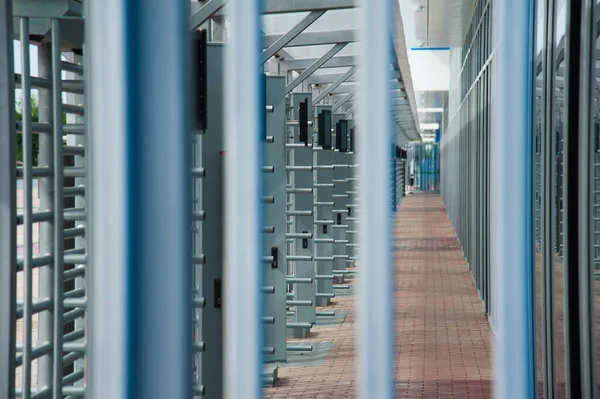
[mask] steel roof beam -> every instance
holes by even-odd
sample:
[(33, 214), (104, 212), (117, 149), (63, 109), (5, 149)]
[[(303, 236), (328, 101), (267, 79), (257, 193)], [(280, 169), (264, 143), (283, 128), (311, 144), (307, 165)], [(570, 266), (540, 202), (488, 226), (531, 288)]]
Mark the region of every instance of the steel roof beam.
[[(356, 7), (355, 0), (264, 0), (263, 15), (270, 14), (277, 14), (303, 12), (322, 11), (348, 9)], [(225, 16), (223, 6), (228, 0), (211, 0), (202, 6), (197, 2), (191, 2), (192, 13), (190, 20), (190, 26), (193, 31), (213, 16)], [(210, 5), (210, 7), (203, 11), (201, 10)]]
[(351, 77), (353, 76), (358, 69), (358, 67), (354, 66), (349, 70), (345, 73), (339, 77), (331, 84), (316, 97), (313, 100), (313, 105), (316, 105), (334, 90)]
[(338, 43), (331, 48), (328, 52), (316, 61), (309, 67), (303, 72), (299, 76), (286, 86), (286, 94), (291, 92), (291, 91), (305, 80), (330, 59), (348, 44), (346, 43)]
[(352, 107), (345, 112), (346, 117), (347, 117), (355, 112), (358, 106), (358, 103), (355, 103)]
[(267, 61), (286, 46), (312, 24), (323, 15), (327, 11), (312, 11), (303, 19), (289, 31), (283, 35), (266, 49), (263, 53), (262, 58), (263, 63)]
[[(334, 82), (346, 73), (338, 73), (336, 74), (328, 74), (314, 75), (307, 79), (307, 84), (330, 84)], [(356, 75), (352, 75), (345, 82), (354, 82), (358, 79)]]
[[(357, 82), (345, 82), (331, 92), (333, 94), (348, 93), (349, 91), (357, 89)], [(390, 84), (390, 88), (392, 93), (399, 94), (406, 96), (406, 92), (401, 82), (396, 81), (392, 81)]]
[(352, 90), (345, 96), (333, 105), (332, 109), (332, 113), (334, 113), (342, 106), (348, 102), (356, 95), (356, 91)]
[(193, 32), (200, 27), (204, 23), (212, 17), (217, 13), (225, 6), (226, 0), (210, 0), (203, 5), (198, 9), (199, 2), (192, 2), (192, 14), (189, 19), (190, 28)]
[(346, 94), (352, 91), (357, 91), (358, 84), (354, 83), (344, 83), (339, 86), (333, 90), (332, 90), (331, 94)]
[[(329, 68), (350, 67), (358, 64), (358, 57), (351, 55), (349, 56), (341, 56), (335, 57), (331, 59), (327, 62), (321, 66), (321, 69), (325, 68)], [(307, 68), (319, 59), (317, 58), (305, 58), (303, 59), (297, 59), (281, 61), (280, 64), (282, 70), (303, 70)]]
[(332, 10), (337, 10), (354, 8), (356, 7), (355, 0), (264, 0), (263, 14), (279, 14), (286, 13), (307, 12), (325, 10), (325, 11)]
[[(355, 8), (356, 5), (354, 0), (265, 0), (262, 13), (263, 15), (274, 14), (320, 11), (337, 10)], [(192, 16), (198, 12), (203, 6), (196, 2), (191, 2)], [(222, 7), (210, 16), (226, 16)], [(227, 0), (222, 0), (225, 4)], [(200, 20), (199, 15), (196, 20)]]
[[(332, 74), (324, 74), (314, 75), (307, 79), (307, 84), (329, 84), (335, 82), (339, 78), (345, 74), (343, 73), (336, 73)], [(404, 87), (403, 82), (399, 81), (397, 77), (394, 77), (390, 79), (395, 88), (397, 86), (396, 81), (402, 88)], [(347, 82), (355, 82), (357, 78), (356, 74), (347, 80)]]
[[(355, 42), (358, 38), (357, 32), (353, 28), (348, 30), (334, 30), (328, 31), (306, 32), (299, 35), (289, 42), (285, 47), (298, 47), (322, 45)], [(263, 48), (267, 48), (270, 47), (286, 35), (284, 34), (271, 34), (263, 37)]]

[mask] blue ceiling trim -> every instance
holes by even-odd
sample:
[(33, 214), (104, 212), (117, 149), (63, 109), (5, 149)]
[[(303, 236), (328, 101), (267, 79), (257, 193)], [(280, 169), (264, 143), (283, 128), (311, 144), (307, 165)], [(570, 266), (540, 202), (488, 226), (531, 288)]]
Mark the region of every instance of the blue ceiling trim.
[(448, 51), (451, 49), (448, 47), (414, 47), (410, 49), (413, 51), (423, 51), (427, 50), (432, 51)]

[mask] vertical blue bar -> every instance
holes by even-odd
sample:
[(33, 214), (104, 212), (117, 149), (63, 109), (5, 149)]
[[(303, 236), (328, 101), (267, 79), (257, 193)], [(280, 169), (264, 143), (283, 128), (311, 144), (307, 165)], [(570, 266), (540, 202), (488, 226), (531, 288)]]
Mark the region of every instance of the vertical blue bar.
[(359, 397), (365, 399), (390, 399), (394, 397), (394, 379), (393, 310), (394, 298), (392, 293), (393, 275), (391, 256), (391, 231), (392, 215), (388, 204), (391, 187), (389, 183), (389, 160), (390, 136), (393, 130), (390, 115), (390, 50), (392, 9), (390, 0), (360, 0), (360, 124), (363, 128), (358, 138), (360, 203), (362, 208), (360, 213), (361, 227), (359, 234), (360, 244), (360, 266), (369, 272), (360, 273), (358, 302), (359, 324), (358, 367)]
[(190, 177), (189, 149), (190, 145), (189, 102), (190, 96), (188, 75), (190, 47), (188, 41), (189, 2), (153, 0), (108, 0), (86, 2), (86, 115), (89, 132), (89, 178), (85, 193), (89, 199), (89, 316), (87, 329), (89, 346), (86, 373), (88, 379), (87, 396), (94, 399), (135, 399), (191, 398), (191, 342)]
[(226, 176), (226, 215), (224, 279), (224, 386), (225, 398), (234, 399), (240, 398), (255, 399), (261, 397), (261, 367), (262, 329), (260, 324), (262, 312), (262, 297), (260, 291), (262, 283), (260, 222), (262, 218), (262, 208), (260, 202), (262, 195), (262, 180), (260, 175), (261, 155), (261, 135), (265, 112), (263, 98), (264, 85), (260, 85), (261, 63), (261, 49), (260, 22), (261, 0), (231, 0), (228, 4), (230, 35), (226, 55), (225, 102), (226, 106), (226, 123), (225, 146), (227, 153)]
[(494, 201), (492, 211), (492, 258), (496, 279), (497, 301), (496, 316), (498, 331), (495, 359), (497, 377), (496, 397), (502, 399), (533, 398), (535, 393), (534, 344), (534, 325), (535, 327), (532, 198), (532, 146), (534, 70), (534, 0), (507, 0), (493, 2), (496, 8), (494, 24), (497, 36), (496, 73), (495, 130), (492, 134), (493, 169), (492, 174), (492, 184)]

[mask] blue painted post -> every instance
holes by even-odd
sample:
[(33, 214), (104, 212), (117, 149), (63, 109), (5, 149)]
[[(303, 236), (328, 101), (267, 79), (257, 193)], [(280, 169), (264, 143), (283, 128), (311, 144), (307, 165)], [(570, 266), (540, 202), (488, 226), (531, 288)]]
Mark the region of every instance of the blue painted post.
[(491, 226), (492, 266), (495, 270), (496, 284), (496, 317), (498, 330), (495, 363), (497, 376), (496, 397), (502, 399), (518, 399), (533, 398), (535, 393), (534, 344), (535, 308), (532, 202), (532, 140), (534, 88), (534, 0), (506, 0), (495, 1), (496, 55), (496, 86), (494, 130), (491, 135), (492, 143), (492, 199)]
[(359, 282), (359, 299), (358, 380), (359, 398), (394, 399), (394, 363), (395, 355), (393, 341), (393, 278), (391, 236), (391, 214), (389, 202), (391, 186), (388, 175), (390, 135), (393, 129), (390, 113), (390, 74), (391, 0), (362, 0), (358, 2), (360, 8), (360, 66), (360, 118), (363, 134), (359, 134), (359, 186), (361, 210), (360, 215), (360, 265), (368, 268), (368, 272), (362, 273)]
[(224, 397), (229, 399), (240, 398), (257, 399), (261, 397), (262, 338), (261, 320), (262, 316), (262, 301), (261, 288), (263, 276), (261, 228), (262, 222), (262, 179), (260, 174), (261, 160), (261, 134), (265, 118), (264, 89), (261, 76), (262, 57), (260, 29), (261, 0), (232, 0), (228, 2), (229, 42), (227, 46), (225, 85), (226, 123), (225, 146), (228, 153), (226, 168), (226, 212), (224, 280), (225, 290), (224, 303)]
[(189, 157), (190, 131), (188, 102), (191, 97), (188, 80), (189, 58), (188, 32), (189, 5), (182, 1), (144, 0), (106, 0), (85, 2), (86, 27), (86, 75), (89, 84), (86, 88), (86, 115), (89, 132), (89, 175), (86, 196), (89, 200), (89, 287), (88, 352), (86, 397), (93, 399), (135, 399), (191, 398), (192, 371), (191, 366), (191, 260), (190, 256), (191, 180)]

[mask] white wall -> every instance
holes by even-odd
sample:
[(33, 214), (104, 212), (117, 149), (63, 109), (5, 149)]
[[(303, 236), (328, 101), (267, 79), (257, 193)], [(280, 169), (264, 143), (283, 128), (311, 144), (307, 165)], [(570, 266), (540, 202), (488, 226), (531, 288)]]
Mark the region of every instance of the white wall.
[(413, 50), (409, 52), (409, 59), (413, 81), (415, 91), (449, 91), (449, 50)]

